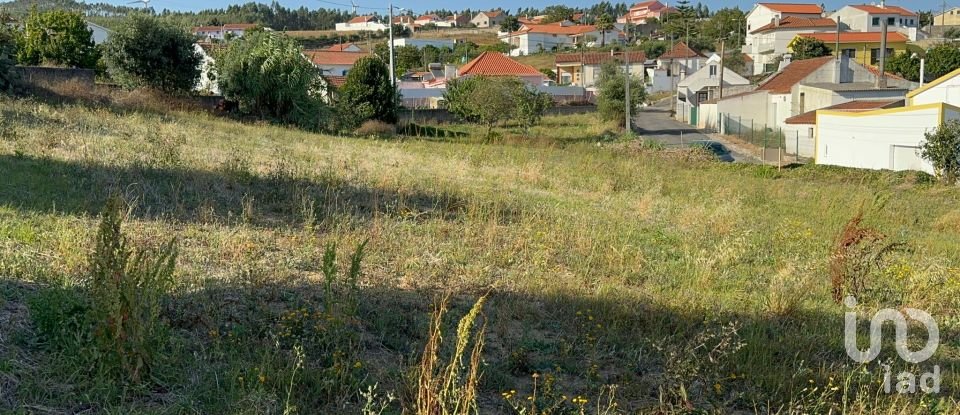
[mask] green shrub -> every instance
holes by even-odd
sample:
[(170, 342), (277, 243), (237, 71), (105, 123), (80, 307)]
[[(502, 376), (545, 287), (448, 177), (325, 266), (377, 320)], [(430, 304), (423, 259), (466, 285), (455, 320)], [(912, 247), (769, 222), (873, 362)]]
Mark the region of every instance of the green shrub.
[[(622, 67), (613, 62), (607, 62), (601, 67), (601, 71), (598, 81), (597, 107), (601, 117), (604, 121), (615, 121), (620, 125), (625, 124), (626, 108), (625, 98), (626, 94), (626, 77)], [(646, 93), (641, 79), (630, 76), (630, 116), (635, 115), (638, 107), (646, 98)]]
[(167, 333), (165, 324), (161, 320), (161, 302), (173, 284), (173, 274), (177, 253), (173, 240), (164, 245), (160, 251), (133, 249), (121, 230), (124, 203), (117, 197), (110, 199), (102, 215), (95, 249), (90, 258), (90, 274), (86, 284), (90, 305), (89, 317), (93, 327), (93, 337), (101, 355), (102, 368), (109, 372), (116, 372), (135, 384), (143, 378), (157, 360), (159, 348), (165, 343)]
[(42, 342), (52, 349), (77, 352), (77, 347), (89, 342), (89, 326), (88, 315), (90, 308), (89, 300), (77, 290), (65, 287), (52, 287), (40, 290), (28, 303), (31, 318)]
[(373, 56), (359, 59), (348, 74), (344, 85), (338, 90), (337, 101), (339, 117), (347, 130), (356, 128), (368, 120), (375, 120), (394, 125), (397, 121), (397, 111), (399, 104), (399, 94), (390, 80), (388, 67), (380, 58)]
[(63, 10), (53, 10), (42, 12), (33, 9), (24, 23), (24, 30), (20, 33), (18, 59), (21, 64), (30, 65), (52, 65), (83, 68), (94, 68), (99, 60), (100, 54), (92, 38), (92, 32), (87, 26), (82, 13)]
[(104, 56), (109, 74), (117, 81), (128, 87), (148, 87), (169, 92), (190, 92), (196, 85), (200, 75), (201, 55), (195, 50), (193, 37), (181, 28), (151, 16), (135, 15), (126, 18), (121, 25), (110, 37), (104, 46)]

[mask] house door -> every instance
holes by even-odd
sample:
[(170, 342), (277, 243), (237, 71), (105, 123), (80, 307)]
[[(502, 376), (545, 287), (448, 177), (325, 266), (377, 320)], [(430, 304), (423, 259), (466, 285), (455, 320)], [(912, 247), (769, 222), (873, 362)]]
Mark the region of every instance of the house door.
[(691, 106), (690, 109), (690, 119), (689, 117), (690, 124), (696, 126), (698, 123), (698, 107), (694, 106)]
[(890, 168), (895, 171), (912, 170), (922, 171), (924, 166), (923, 162), (918, 153), (919, 147), (899, 145), (893, 145), (891, 148), (891, 161)]

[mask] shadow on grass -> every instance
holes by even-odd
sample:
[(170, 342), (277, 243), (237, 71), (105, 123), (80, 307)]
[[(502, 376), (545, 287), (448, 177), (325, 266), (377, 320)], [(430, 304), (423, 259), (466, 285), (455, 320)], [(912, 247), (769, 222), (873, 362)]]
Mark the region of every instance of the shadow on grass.
[(365, 220), (381, 215), (413, 220), (441, 219), (454, 220), (473, 208), (496, 212), (502, 220), (509, 222), (520, 212), (502, 204), (472, 201), (448, 191), (432, 193), (355, 186), (330, 175), (306, 178), (280, 167), (266, 176), (253, 175), (244, 168), (228, 166), (214, 172), (179, 167), (115, 166), (2, 154), (0, 161), (0, 204), (27, 211), (84, 215), (97, 215), (111, 194), (119, 193), (134, 204), (134, 216), (146, 219), (161, 219), (183, 222), (243, 222), (262, 227), (297, 226), (307, 223), (321, 225), (328, 219), (344, 217)]
[[(556, 394), (596, 397), (602, 385), (619, 384), (617, 399), (622, 410), (642, 411), (657, 407), (664, 392), (678, 400), (682, 389), (689, 400), (677, 412), (693, 409), (773, 410), (802, 394), (811, 378), (819, 385), (856, 367), (844, 353), (842, 314), (801, 311), (786, 317), (763, 318), (741, 313), (671, 308), (623, 294), (591, 295), (561, 292), (526, 294), (494, 290), (485, 308), (486, 342), (480, 402), (483, 414), (510, 412), (499, 392), (516, 389), (524, 396), (531, 391), (533, 372), (557, 377)], [(393, 389), (407, 406), (416, 398), (410, 377), (425, 342), (432, 305), (443, 295), (440, 291), (367, 286), (358, 289), (356, 311), (329, 313), (326, 307), (346, 302), (353, 290), (338, 285), (329, 297), (321, 284), (298, 280), (279, 284), (242, 276), (234, 282), (210, 282), (198, 289), (172, 295), (163, 314), (171, 326), (176, 346), (156, 374), (157, 390), (169, 395), (167, 405), (203, 412), (233, 412), (248, 404), (253, 390), (275, 397), (286, 397), (293, 343), (301, 344), (309, 357), (291, 392), (297, 407), (356, 414), (356, 387), (379, 382), (382, 391)], [(26, 339), (19, 346), (26, 361), (39, 362), (40, 367), (13, 367), (14, 375), (25, 384), (4, 391), (0, 405), (14, 403), (71, 409), (85, 404), (104, 410), (116, 404), (88, 394), (82, 376), (66, 387), (69, 392), (59, 397), (29, 388), (54, 386), (49, 377), (67, 362), (45, 360), (41, 339)], [(457, 319), (465, 314), (482, 291), (466, 288), (454, 296), (445, 326), (447, 353), (454, 342)], [(8, 304), (36, 294), (36, 288), (0, 279), (0, 293)], [(360, 363), (336, 381), (344, 384), (330, 386), (331, 367), (341, 364), (329, 356), (334, 351)], [(254, 366), (271, 378), (252, 389), (245, 387), (242, 378), (255, 379)], [(155, 396), (135, 398), (131, 409), (156, 406)], [(733, 321), (740, 327), (734, 334), (712, 336)], [(731, 342), (745, 342), (744, 349), (727, 355)], [(954, 370), (958, 363), (948, 356), (937, 363)], [(839, 395), (827, 400), (839, 405)], [(888, 343), (884, 353), (894, 354)]]
[(411, 137), (426, 138), (460, 138), (469, 136), (468, 133), (453, 130), (430, 125), (424, 125), (413, 123), (407, 123), (398, 128), (398, 134)]

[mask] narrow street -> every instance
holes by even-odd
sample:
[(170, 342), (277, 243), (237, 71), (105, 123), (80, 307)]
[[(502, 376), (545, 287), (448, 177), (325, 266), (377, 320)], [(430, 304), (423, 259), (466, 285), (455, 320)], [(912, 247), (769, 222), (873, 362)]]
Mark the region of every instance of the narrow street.
[(642, 108), (634, 118), (633, 123), (634, 132), (643, 137), (655, 140), (669, 147), (679, 147), (688, 146), (690, 142), (696, 141), (709, 140), (721, 142), (729, 149), (737, 162), (756, 163), (756, 158), (738, 151), (734, 146), (722, 139), (708, 135), (690, 125), (671, 118), (671, 100), (667, 99), (657, 102), (647, 107)]

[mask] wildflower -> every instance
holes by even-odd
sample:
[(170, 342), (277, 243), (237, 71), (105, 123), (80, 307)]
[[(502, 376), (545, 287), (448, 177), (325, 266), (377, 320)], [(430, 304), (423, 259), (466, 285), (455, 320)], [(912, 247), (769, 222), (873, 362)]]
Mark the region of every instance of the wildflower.
[(720, 383), (715, 383), (714, 386), (715, 391), (719, 394), (720, 393), (722, 388)]
[(362, 368), (362, 364), (361, 361), (358, 360), (354, 365), (354, 368), (358, 369)]
[(265, 375), (261, 373), (258, 377), (259, 382), (262, 384), (266, 382), (266, 377)]

